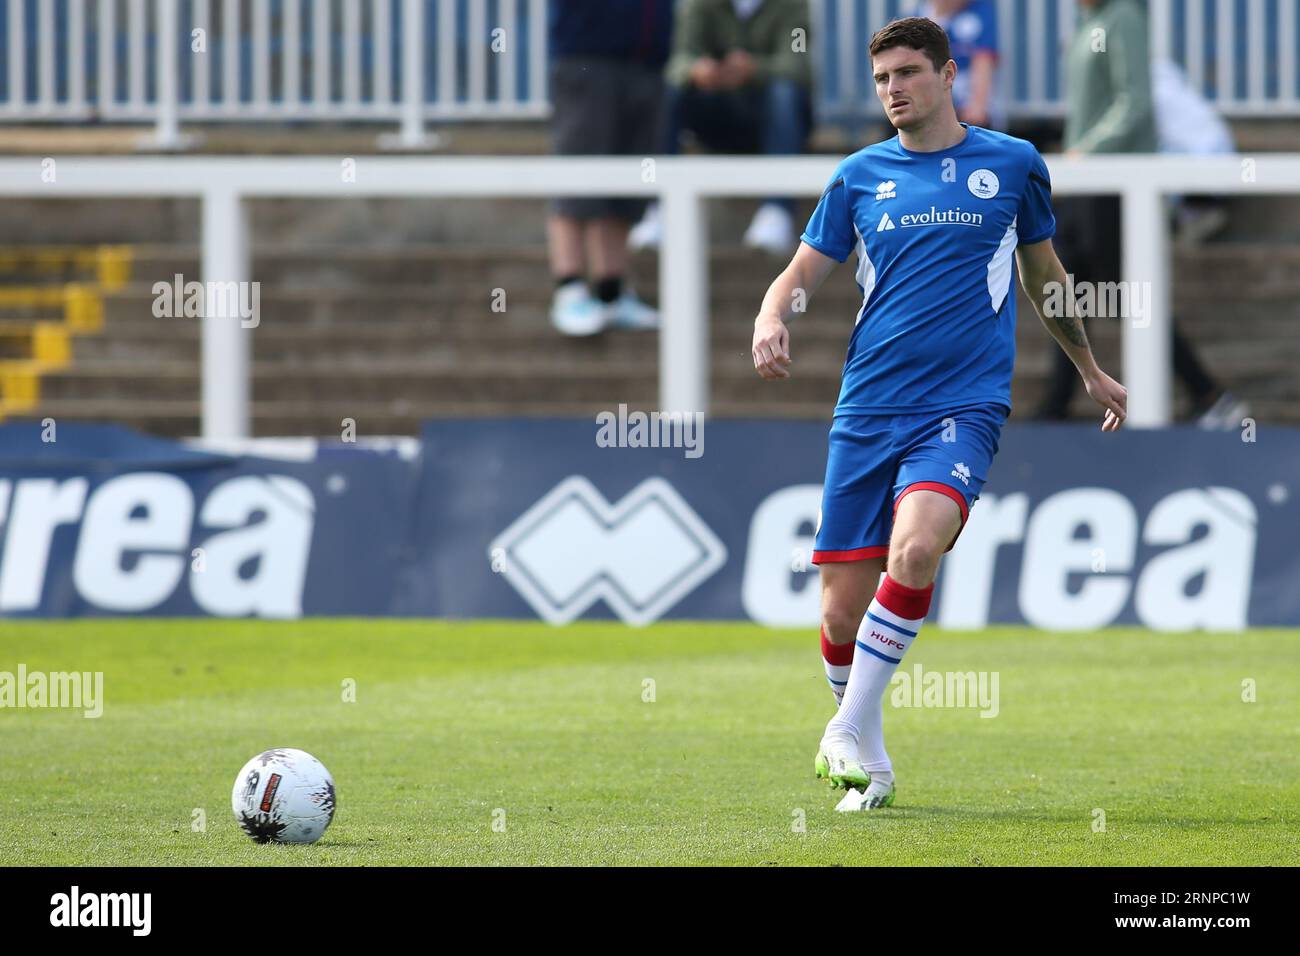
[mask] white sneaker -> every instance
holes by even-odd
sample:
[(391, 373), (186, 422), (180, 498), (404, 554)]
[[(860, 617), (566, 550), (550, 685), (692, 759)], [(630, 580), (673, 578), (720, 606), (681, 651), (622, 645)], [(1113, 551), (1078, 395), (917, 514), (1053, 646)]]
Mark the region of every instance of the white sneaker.
[(585, 282), (575, 281), (558, 288), (554, 294), (550, 315), (553, 326), (563, 334), (573, 336), (589, 336), (603, 331), (610, 320), (611, 309), (591, 295)]
[(1201, 209), (1180, 206), (1177, 213), (1177, 227), (1176, 242), (1182, 247), (1191, 247), (1199, 245), (1221, 232), (1226, 226), (1229, 218), (1226, 210), (1219, 206)]
[(657, 311), (642, 301), (631, 291), (626, 291), (612, 304), (612, 325), (617, 328), (632, 330), (650, 330), (659, 328), (659, 316)]
[(1249, 405), (1229, 392), (1224, 391), (1214, 404), (1199, 416), (1198, 425), (1201, 429), (1212, 430), (1234, 430), (1242, 427), (1242, 419), (1249, 415), (1250, 411)]
[(659, 248), (662, 237), (662, 225), (658, 203), (651, 203), (647, 208), (640, 222), (628, 234), (628, 246), (633, 250)]
[(759, 208), (744, 235), (743, 241), (746, 246), (762, 249), (773, 254), (788, 253), (794, 244), (793, 220), (789, 212), (782, 206), (772, 203), (764, 203)]

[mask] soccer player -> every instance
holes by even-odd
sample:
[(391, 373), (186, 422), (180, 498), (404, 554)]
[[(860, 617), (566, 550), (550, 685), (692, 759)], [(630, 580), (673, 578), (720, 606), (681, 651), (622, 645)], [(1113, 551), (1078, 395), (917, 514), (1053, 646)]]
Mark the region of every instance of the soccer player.
[(877, 95), (898, 136), (858, 151), (837, 166), (790, 263), (769, 287), (756, 320), (752, 351), (755, 368), (764, 379), (786, 379), (793, 366), (786, 322), (836, 265), (855, 251), (862, 301), (850, 338), (832, 429), (813, 560), (820, 568), (822, 592), (821, 640), (826, 674), (840, 706), (823, 735), (815, 764), (817, 775), (848, 791), (837, 810), (872, 809), (892, 804), (897, 788), (882, 729), (883, 693), (927, 616), (940, 558), (955, 542), (985, 481), (1009, 407), (1015, 340), (1016, 270), (1046, 329), (1075, 364), (1089, 395), (1105, 409), (1102, 431), (1116, 431), (1126, 418), (1126, 390), (1098, 367), (1078, 318), (1046, 308), (1053, 283), (1066, 284), (1066, 274), (1052, 247), (1054, 224), (1047, 167), (1029, 142), (957, 121), (951, 93), (957, 70), (943, 29), (926, 18), (894, 20), (873, 36), (869, 51)]

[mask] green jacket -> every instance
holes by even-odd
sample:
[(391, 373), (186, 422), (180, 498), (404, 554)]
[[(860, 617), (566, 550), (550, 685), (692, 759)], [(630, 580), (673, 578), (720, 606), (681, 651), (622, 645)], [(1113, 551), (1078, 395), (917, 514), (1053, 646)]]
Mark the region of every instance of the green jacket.
[(1133, 0), (1104, 0), (1091, 10), (1081, 8), (1081, 19), (1067, 54), (1065, 148), (1088, 153), (1139, 153), (1156, 151), (1157, 141), (1152, 96), (1146, 10)]
[(731, 50), (740, 49), (750, 53), (757, 62), (756, 82), (772, 78), (786, 78), (807, 87), (811, 85), (811, 43), (807, 0), (765, 0), (754, 14), (743, 20), (738, 17), (731, 0), (681, 0), (676, 13), (672, 54), (667, 67), (667, 80), (678, 87), (686, 85), (691, 64), (701, 57), (721, 58)]

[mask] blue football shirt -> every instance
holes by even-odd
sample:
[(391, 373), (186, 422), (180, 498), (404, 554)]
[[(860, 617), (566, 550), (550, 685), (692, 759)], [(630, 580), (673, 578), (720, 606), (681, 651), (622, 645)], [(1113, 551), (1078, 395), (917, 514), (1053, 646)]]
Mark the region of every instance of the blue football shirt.
[(849, 344), (835, 415), (937, 410), (978, 403), (1010, 404), (1010, 386), (1015, 354), (1015, 247), (1051, 238), (1055, 231), (1047, 166), (1031, 143), (993, 131), (966, 125), (966, 137), (955, 146), (931, 153), (906, 150), (896, 137), (856, 152), (839, 163), (801, 239), (814, 249), (841, 262), (857, 251), (856, 279), (863, 297)]

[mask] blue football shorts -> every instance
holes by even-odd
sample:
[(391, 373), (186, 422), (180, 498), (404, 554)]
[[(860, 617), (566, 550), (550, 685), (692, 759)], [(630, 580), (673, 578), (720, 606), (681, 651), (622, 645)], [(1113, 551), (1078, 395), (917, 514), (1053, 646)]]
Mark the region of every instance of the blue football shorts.
[(813, 564), (853, 561), (887, 555), (896, 507), (907, 494), (919, 490), (937, 491), (954, 499), (961, 511), (962, 528), (986, 480), (1009, 409), (1000, 404), (982, 404), (947, 410), (915, 413), (849, 414), (835, 416), (829, 435), (829, 451), (813, 556)]

